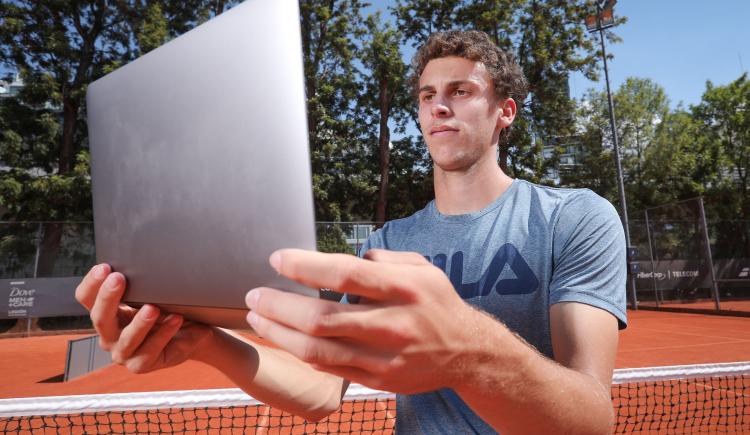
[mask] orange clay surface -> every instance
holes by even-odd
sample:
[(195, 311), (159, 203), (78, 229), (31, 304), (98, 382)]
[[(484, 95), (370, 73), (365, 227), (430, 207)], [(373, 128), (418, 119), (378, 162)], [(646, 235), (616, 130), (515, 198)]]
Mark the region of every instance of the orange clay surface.
[(641, 310), (628, 312), (629, 327), (621, 332), (615, 368), (651, 367), (656, 366), (717, 363), (722, 362), (750, 361), (750, 318), (680, 313), (662, 312)]
[[(209, 367), (194, 361), (179, 366), (147, 374), (133, 375), (122, 367), (112, 365), (68, 382), (62, 382), (68, 340), (84, 337), (86, 335), (56, 335), (22, 338), (0, 338), (0, 398), (178, 390), (195, 389), (228, 388), (234, 386), (226, 377)], [(742, 361), (750, 361), (750, 318), (644, 311), (629, 311), (629, 328), (621, 332), (616, 367), (623, 368)]]
[[(661, 305), (667, 308), (694, 309), (692, 310), (699, 309), (715, 310), (715, 303), (712, 301), (696, 301), (698, 302), (682, 303), (676, 303), (668, 302)], [(720, 309), (727, 311), (735, 311), (750, 312), (750, 300), (722, 300), (720, 303)], [(653, 306), (653, 302), (648, 304)]]

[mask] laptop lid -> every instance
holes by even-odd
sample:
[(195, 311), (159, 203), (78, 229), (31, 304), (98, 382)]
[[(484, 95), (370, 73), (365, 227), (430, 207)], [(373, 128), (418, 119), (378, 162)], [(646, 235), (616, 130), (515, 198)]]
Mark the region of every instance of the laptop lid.
[(124, 300), (132, 304), (153, 303), (191, 319), (224, 327), (247, 328), (244, 295), (252, 288), (264, 285), (317, 297), (318, 292), (282, 278), (267, 264), (270, 253), (281, 248), (315, 249), (315, 231), (298, 6), (296, 0), (248, 0), (89, 85), (87, 97), (97, 261), (106, 262), (129, 279)]

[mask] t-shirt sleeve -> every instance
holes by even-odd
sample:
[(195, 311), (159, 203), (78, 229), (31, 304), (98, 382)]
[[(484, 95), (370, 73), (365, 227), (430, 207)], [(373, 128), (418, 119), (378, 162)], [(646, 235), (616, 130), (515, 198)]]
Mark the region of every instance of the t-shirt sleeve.
[(626, 285), (627, 277), (626, 250), (624, 232), (619, 216), (613, 206), (605, 199), (588, 190), (583, 190), (575, 194), (562, 204), (555, 226), (553, 245), (553, 262), (552, 281), (550, 287), (550, 305), (565, 302), (578, 302), (606, 310), (617, 318), (621, 330), (627, 326), (626, 309)]

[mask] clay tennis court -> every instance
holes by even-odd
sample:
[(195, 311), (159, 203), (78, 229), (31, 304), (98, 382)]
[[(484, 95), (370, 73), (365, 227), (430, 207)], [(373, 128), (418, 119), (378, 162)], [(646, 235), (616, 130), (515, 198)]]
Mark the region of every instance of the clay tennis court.
[[(0, 398), (10, 398), (136, 392), (213, 389), (235, 387), (228, 379), (209, 367), (193, 362), (145, 375), (133, 375), (122, 367), (112, 365), (68, 382), (62, 382), (68, 340), (82, 338), (83, 334), (61, 335), (0, 339), (0, 373), (6, 374), (0, 385)], [(616, 368), (626, 368), (750, 361), (750, 318), (638, 310), (629, 312), (629, 328), (621, 332)], [(390, 399), (363, 403), (346, 403), (340, 412), (319, 424), (305, 424), (302, 420), (262, 406), (198, 412), (229, 412), (224, 420), (230, 422), (234, 419), (237, 427), (290, 425), (290, 433), (305, 433), (353, 415), (359, 415), (371, 429), (385, 429), (384, 433), (391, 433), (395, 406), (394, 401)], [(724, 391), (733, 399), (746, 397), (747, 391), (728, 388)], [(129, 427), (137, 427), (137, 415), (126, 414), (116, 417), (126, 421), (133, 419)], [(698, 385), (698, 390), (710, 391), (714, 387)], [(730, 432), (741, 433), (745, 426), (738, 430), (730, 428)], [(154, 426), (144, 426), (145, 430), (154, 430)], [(339, 430), (348, 430), (336, 423)], [(364, 408), (355, 413), (355, 407)]]
[[(67, 382), (62, 382), (68, 340), (83, 337), (89, 333), (0, 339), (0, 373), (4, 374), (0, 387), (0, 398), (174, 390), (221, 388), (235, 387), (228, 379), (208, 366), (194, 362), (148, 374), (134, 375), (122, 367), (113, 365)], [(616, 368), (626, 368), (742, 361), (750, 361), (750, 318), (647, 311), (628, 311), (629, 327), (621, 332)]]
[[(694, 302), (686, 303), (669, 302), (661, 304), (659, 308), (668, 310), (673, 309), (676, 311), (688, 312), (690, 311), (711, 314), (710, 311), (716, 311), (714, 301), (698, 301)], [(750, 300), (721, 300), (720, 307), (722, 314), (729, 315), (741, 314), (745, 316), (750, 312)]]

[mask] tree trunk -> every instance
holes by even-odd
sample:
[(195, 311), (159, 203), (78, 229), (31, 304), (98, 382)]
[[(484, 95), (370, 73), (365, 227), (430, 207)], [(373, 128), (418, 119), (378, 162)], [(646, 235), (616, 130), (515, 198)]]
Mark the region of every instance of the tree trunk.
[(379, 101), (380, 111), (379, 138), (379, 149), (380, 181), (376, 206), (375, 221), (377, 226), (381, 226), (386, 221), (387, 194), (389, 182), (390, 138), (390, 133), (388, 125), (388, 121), (390, 109), (391, 97), (388, 90), (389, 82), (387, 78), (380, 79)]
[(217, 0), (214, 4), (214, 16), (218, 15), (224, 12), (225, 6), (225, 0)]
[(63, 98), (63, 129), (60, 147), (58, 165), (58, 174), (63, 175), (70, 173), (74, 165), (74, 136), (77, 124), (79, 103), (69, 97)]
[(39, 249), (39, 256), (36, 274), (37, 277), (53, 277), (54, 268), (60, 249), (63, 230), (63, 224), (59, 223), (44, 223), (44, 232)]

